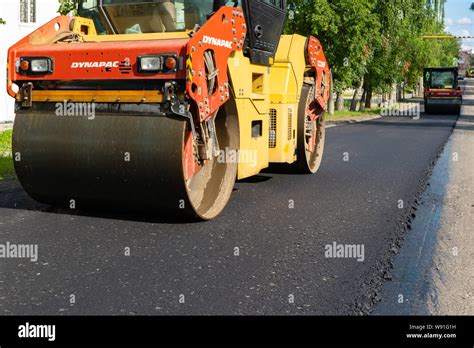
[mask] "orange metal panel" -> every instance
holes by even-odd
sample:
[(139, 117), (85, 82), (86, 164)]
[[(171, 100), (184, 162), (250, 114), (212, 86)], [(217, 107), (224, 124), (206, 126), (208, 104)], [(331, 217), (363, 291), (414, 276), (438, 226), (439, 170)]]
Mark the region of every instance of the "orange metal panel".
[[(316, 70), (316, 101), (323, 110), (327, 112), (327, 105), (329, 100), (330, 88), (330, 69), (322, 47), (322, 45), (318, 39), (312, 36), (308, 39), (308, 52), (307, 52), (310, 65)], [(325, 79), (324, 83), (326, 87), (324, 91), (322, 91), (323, 83), (323, 75)]]
[[(23, 56), (38, 56), (53, 58), (54, 73), (46, 75), (32, 75), (24, 76), (12, 70), (10, 77), (12, 81), (57, 80), (91, 80), (114, 79), (157, 79), (164, 78), (172, 80), (185, 79), (184, 58), (186, 50), (187, 39), (179, 40), (135, 41), (88, 43), (66, 43), (43, 45), (28, 45), (12, 51), (10, 57), (11, 63)], [(138, 69), (137, 60), (139, 56), (150, 54), (175, 54), (181, 57), (183, 68), (176, 73), (170, 74), (140, 73)]]
[[(211, 118), (215, 113), (230, 97), (230, 90), (228, 82), (227, 67), (229, 57), (232, 52), (242, 50), (247, 31), (244, 15), (241, 9), (230, 7), (221, 7), (203, 26), (192, 38), (189, 43), (187, 49), (187, 92), (196, 103), (198, 108), (201, 121)], [(217, 86), (214, 93), (209, 93), (208, 86), (208, 78), (205, 65), (204, 54), (207, 50), (213, 50), (215, 57), (215, 63), (217, 70)]]

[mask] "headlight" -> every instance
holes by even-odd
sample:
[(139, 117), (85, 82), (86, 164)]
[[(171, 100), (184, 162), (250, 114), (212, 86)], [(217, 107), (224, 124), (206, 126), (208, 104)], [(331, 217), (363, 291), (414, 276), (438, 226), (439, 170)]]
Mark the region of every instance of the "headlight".
[(49, 71), (50, 70), (49, 61), (48, 59), (33, 59), (30, 64), (31, 68), (31, 71), (34, 73), (45, 73)]
[(160, 56), (148, 56), (146, 57), (140, 57), (139, 59), (139, 63), (140, 71), (145, 72), (158, 72), (162, 70), (163, 68), (163, 58)]
[(24, 75), (45, 74), (49, 74), (53, 73), (53, 62), (51, 58), (43, 57), (21, 57), (17, 65), (17, 71)]
[(144, 56), (138, 57), (138, 68), (139, 72), (144, 73), (153, 73), (172, 74), (176, 73), (181, 68), (182, 64), (182, 59), (176, 55), (170, 54), (165, 54), (163, 55), (154, 55)]

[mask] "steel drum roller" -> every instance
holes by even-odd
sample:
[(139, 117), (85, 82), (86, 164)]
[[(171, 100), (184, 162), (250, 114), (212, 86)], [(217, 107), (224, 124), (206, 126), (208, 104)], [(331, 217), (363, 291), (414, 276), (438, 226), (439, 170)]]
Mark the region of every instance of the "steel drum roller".
[[(167, 214), (205, 219), (212, 219), (222, 211), (231, 195), (237, 172), (237, 164), (210, 161), (188, 181), (184, 176), (183, 143), (189, 133), (188, 126), (185, 120), (163, 117), (137, 115), (99, 114), (92, 121), (82, 117), (65, 116), (59, 117), (49, 112), (19, 112), (16, 116), (13, 133), (13, 152), (20, 154), (21, 160), (15, 162), (15, 170), (22, 185), (28, 194), (37, 201), (55, 205), (69, 206), (72, 199), (77, 207), (98, 207), (151, 212), (158, 215)], [(217, 133), (221, 147), (238, 148), (238, 128), (236, 117), (230, 117), (223, 107), (216, 120)]]

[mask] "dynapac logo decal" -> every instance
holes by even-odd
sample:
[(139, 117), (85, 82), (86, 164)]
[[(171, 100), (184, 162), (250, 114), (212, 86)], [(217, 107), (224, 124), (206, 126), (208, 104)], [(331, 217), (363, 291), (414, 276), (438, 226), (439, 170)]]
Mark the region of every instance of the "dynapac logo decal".
[(110, 61), (108, 62), (74, 62), (70, 65), (72, 69), (85, 68), (118, 68), (120, 63), (119, 61)]
[(225, 47), (230, 49), (234, 48), (232, 46), (232, 42), (230, 41), (225, 40), (207, 36), (204, 36), (203, 39), (203, 43), (205, 44), (209, 44), (220, 47)]

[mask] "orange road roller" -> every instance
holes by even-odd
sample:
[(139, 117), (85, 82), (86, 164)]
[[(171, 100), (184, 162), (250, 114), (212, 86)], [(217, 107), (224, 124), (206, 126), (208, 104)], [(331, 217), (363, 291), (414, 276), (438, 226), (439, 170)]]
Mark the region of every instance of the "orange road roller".
[(428, 114), (447, 114), (460, 115), (462, 106), (462, 89), (458, 84), (458, 67), (448, 68), (424, 68), (424, 94), (425, 112)]
[(325, 135), (324, 117), (331, 92), (331, 71), (318, 38), (282, 34), (287, 12), (286, 1), (262, 0), (225, 1), (195, 0), (79, 0), (76, 16), (59, 16), (21, 40), (9, 49), (7, 91), (16, 101), (16, 115), (13, 133), (13, 150), (17, 177), (28, 194), (37, 201), (59, 206), (122, 209), (183, 218), (210, 220), (219, 215), (227, 205), (236, 181), (256, 175), (273, 163), (285, 164), (289, 170), (312, 174), (318, 171), (323, 155)]

